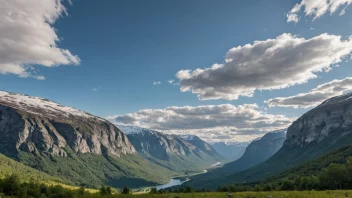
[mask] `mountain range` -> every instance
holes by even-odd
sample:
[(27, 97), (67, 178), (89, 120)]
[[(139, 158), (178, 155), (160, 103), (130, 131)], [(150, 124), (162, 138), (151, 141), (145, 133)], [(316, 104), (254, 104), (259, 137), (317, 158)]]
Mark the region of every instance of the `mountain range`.
[(202, 172), (207, 167), (209, 167), (219, 161), (225, 160), (212, 148), (213, 147), (196, 136), (188, 136), (168, 135), (153, 130), (132, 126), (121, 126), (120, 124), (119, 128), (125, 133), (136, 150), (139, 153), (147, 159), (159, 165), (177, 172), (191, 173)]
[[(174, 135), (166, 135), (159, 132), (139, 128), (136, 133), (125, 134), (117, 127), (109, 121), (71, 107), (64, 106), (52, 101), (43, 98), (0, 91), (0, 153), (21, 163), (61, 180), (66, 183), (91, 187), (98, 187), (103, 184), (115, 187), (122, 187), (126, 185), (132, 187), (147, 186), (166, 183), (173, 176), (187, 173), (203, 172), (203, 169), (223, 158), (208, 144), (197, 137), (188, 138)], [(144, 132), (137, 133), (140, 129)], [(137, 129), (133, 127), (129, 130)]]
[(5, 155), (14, 159), (26, 165), (73, 184), (95, 187), (99, 186), (103, 183), (117, 187), (127, 185), (134, 186), (155, 184), (167, 182), (171, 176), (177, 173), (149, 161), (138, 154), (126, 135), (120, 131), (117, 127), (106, 120), (76, 109), (64, 106), (46, 99), (0, 91), (0, 152)]
[(194, 181), (193, 186), (212, 187), (224, 184), (256, 182), (255, 181), (264, 180), (269, 177), (282, 173), (287, 170), (295, 167), (301, 164), (317, 158), (325, 154), (345, 146), (351, 144), (352, 140), (352, 93), (348, 93), (343, 95), (331, 98), (306, 113), (295, 121), (287, 130), (286, 140), (284, 142), (282, 147), (272, 156), (264, 162), (252, 167), (239, 172), (234, 172), (223, 177), (224, 178), (209, 177), (200, 182)]
[[(77, 109), (61, 105), (57, 103), (43, 98), (0, 91), (0, 176), (10, 173), (21, 174), (22, 178), (32, 177), (41, 180), (74, 185), (83, 185), (89, 187), (98, 187), (103, 184), (115, 187), (127, 186), (132, 187), (152, 186), (168, 182), (170, 178), (179, 176), (190, 177), (191, 181), (184, 183), (197, 188), (216, 189), (219, 185), (236, 183), (240, 184), (261, 181), (271, 178), (278, 178), (310, 169), (320, 161), (326, 161), (325, 165), (332, 160), (322, 160), (321, 156), (328, 156), (333, 155), (335, 161), (340, 159), (338, 152), (349, 155), (351, 148), (347, 147), (352, 141), (352, 93), (343, 95), (329, 99), (306, 113), (299, 118), (287, 129), (270, 132), (250, 143), (235, 143), (231, 144), (217, 143), (210, 144), (193, 135), (171, 135), (149, 129), (132, 126), (115, 125), (107, 120)], [(211, 165), (229, 161), (221, 167), (216, 167)]]

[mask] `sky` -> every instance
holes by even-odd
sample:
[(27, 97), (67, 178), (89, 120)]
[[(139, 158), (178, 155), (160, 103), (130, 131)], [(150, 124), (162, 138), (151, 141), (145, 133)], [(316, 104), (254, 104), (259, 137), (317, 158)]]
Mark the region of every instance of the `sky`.
[(135, 0), (98, 1), (88, 0), (0, 0), (0, 89), (7, 91), (43, 97), (108, 119), (115, 123), (140, 126), (172, 134), (193, 134), (212, 142), (249, 141), (271, 131), (288, 127), (298, 117), (327, 99), (348, 92), (352, 87), (352, 79), (350, 63), (352, 47), (352, 19), (351, 0), (224, 0), (220, 1), (202, 0), (147, 0), (143, 1)]

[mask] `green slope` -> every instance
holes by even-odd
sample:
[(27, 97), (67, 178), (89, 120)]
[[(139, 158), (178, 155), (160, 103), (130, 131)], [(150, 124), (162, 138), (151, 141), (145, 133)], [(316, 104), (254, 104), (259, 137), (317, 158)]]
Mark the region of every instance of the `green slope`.
[(352, 156), (352, 145), (349, 145), (333, 151), (315, 159), (308, 162), (302, 164), (294, 168), (288, 170), (284, 172), (269, 178), (265, 181), (275, 181), (285, 179), (292, 179), (299, 176), (305, 176), (318, 175), (321, 171), (322, 169), (327, 167), (331, 164), (333, 163), (340, 164), (345, 164), (348, 157)]
[(9, 176), (13, 174), (15, 174), (23, 181), (28, 181), (32, 179), (34, 179), (40, 181), (50, 181), (62, 183), (64, 181), (56, 177), (51, 176), (45, 173), (29, 167), (16, 161), (1, 154), (0, 155), (0, 178), (4, 178)]
[(123, 186), (136, 187), (147, 186), (165, 183), (169, 181), (170, 177), (174, 176), (176, 173), (151, 162), (138, 155), (122, 155), (121, 157), (87, 154), (76, 154), (69, 149), (65, 149), (69, 157), (62, 157), (40, 154), (33, 154), (25, 152), (19, 152), (17, 157), (19, 161), (29, 166), (53, 176), (69, 181), (78, 186), (83, 185), (89, 187), (99, 187), (103, 184), (115, 187), (125, 187)]

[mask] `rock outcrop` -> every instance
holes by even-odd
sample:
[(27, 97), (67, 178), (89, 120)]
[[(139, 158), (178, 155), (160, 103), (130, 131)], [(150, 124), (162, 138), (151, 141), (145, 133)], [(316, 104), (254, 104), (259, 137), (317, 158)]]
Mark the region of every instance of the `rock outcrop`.
[(295, 121), (288, 129), (287, 135), (287, 139), (284, 146), (291, 147), (298, 146), (302, 148), (314, 142), (318, 143), (329, 137), (334, 136), (335, 140), (339, 138), (344, 138), (344, 136), (349, 135), (352, 131), (352, 93), (332, 98), (322, 103), (322, 104), (311, 110)]
[(22, 151), (34, 153), (46, 153), (52, 155), (66, 157), (68, 148), (77, 153), (110, 154), (116, 156), (123, 154), (134, 154), (135, 150), (133, 146), (129, 141), (126, 135), (122, 133), (119, 129), (108, 121), (90, 114), (70, 107), (66, 107), (45, 99), (0, 91), (0, 152), (11, 155), (16, 153), (16, 151)]

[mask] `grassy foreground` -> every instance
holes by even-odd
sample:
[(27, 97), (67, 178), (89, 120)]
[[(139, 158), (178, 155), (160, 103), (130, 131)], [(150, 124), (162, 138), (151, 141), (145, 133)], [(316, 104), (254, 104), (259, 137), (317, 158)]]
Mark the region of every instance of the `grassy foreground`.
[[(345, 198), (346, 191), (351, 198), (352, 196), (352, 190), (337, 190), (331, 191), (281, 191), (259, 192), (244, 192), (232, 193), (234, 198), (267, 198), (271, 196), (274, 198), (319, 198)], [(115, 197), (124, 198), (225, 198), (227, 197), (226, 193), (212, 192), (206, 193), (181, 193), (159, 194), (155, 194), (133, 195), (122, 195), (104, 196), (106, 197), (117, 198)]]

